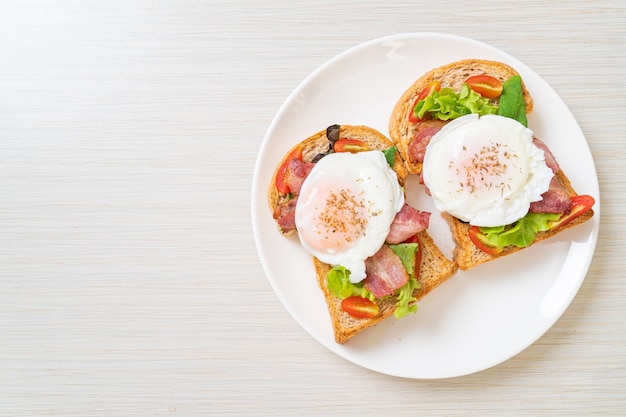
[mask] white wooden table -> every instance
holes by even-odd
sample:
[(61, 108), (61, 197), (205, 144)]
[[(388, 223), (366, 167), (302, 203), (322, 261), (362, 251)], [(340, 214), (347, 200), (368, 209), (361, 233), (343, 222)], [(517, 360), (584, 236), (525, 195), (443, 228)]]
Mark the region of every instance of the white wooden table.
[[(626, 414), (625, 242), (626, 193), (623, 108), (626, 101), (626, 6), (620, 1), (568, 2), (367, 1), (303, 2), (281, 1), (183, 2), (119, 1), (5, 2), (0, 10), (0, 416), (25, 416), (296, 415), (493, 416), (512, 415), (615, 416)], [(565, 314), (540, 340), (513, 358), (493, 368), (467, 376), (442, 380), (408, 380), (371, 372), (334, 355), (307, 334), (288, 313), (273, 292), (258, 259), (251, 230), (249, 198), (255, 159), (266, 130), (285, 98), (313, 70), (337, 54), (364, 41), (396, 33), (434, 31), (470, 37), (502, 49), (530, 66), (556, 90), (576, 117), (587, 138), (596, 163), (601, 190), (602, 217), (596, 254), (581, 289)]]

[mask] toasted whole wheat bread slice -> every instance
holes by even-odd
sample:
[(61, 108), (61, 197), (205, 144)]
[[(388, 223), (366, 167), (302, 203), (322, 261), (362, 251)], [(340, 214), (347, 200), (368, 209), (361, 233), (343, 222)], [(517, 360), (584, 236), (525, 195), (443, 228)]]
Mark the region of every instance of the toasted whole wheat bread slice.
[[(525, 249), (512, 245), (505, 247), (502, 252), (496, 255), (490, 255), (477, 248), (470, 239), (469, 234), (469, 230), (471, 226), (446, 213), (442, 213), (442, 216), (446, 221), (450, 227), (452, 237), (455, 243), (455, 247), (453, 251), (453, 259), (459, 266), (460, 270), (467, 270), (479, 265), (508, 255), (519, 251)], [(537, 243), (585, 222), (593, 217), (594, 213), (592, 209), (560, 227), (537, 233), (536, 237), (531, 246)], [(560, 170), (555, 175), (560, 183), (567, 192), (570, 197), (577, 195), (566, 175)]]
[[(341, 309), (341, 299), (331, 294), (326, 285), (326, 275), (332, 267), (313, 257), (319, 287), (322, 289), (330, 315), (336, 342), (342, 344), (364, 330), (375, 325), (392, 315), (396, 311), (395, 298), (391, 297), (377, 301), (379, 308), (379, 314), (371, 319), (358, 319), (351, 316)], [(417, 279), (420, 285), (412, 294), (418, 301), (455, 274), (458, 269), (457, 265), (446, 258), (435, 244), (431, 236), (425, 231), (418, 233), (418, 240), (422, 250), (419, 275)]]
[[(369, 319), (358, 319), (353, 317), (341, 310), (341, 300), (330, 293), (326, 285), (326, 276), (332, 266), (312, 257), (315, 269), (317, 281), (325, 297), (332, 324), (336, 342), (340, 344), (345, 343), (355, 335), (389, 317), (396, 310), (394, 297), (389, 297), (377, 301), (379, 308), (379, 313), (376, 317)], [(418, 281), (421, 285), (414, 293), (415, 298), (420, 299), (449, 278), (458, 270), (458, 266), (443, 255), (426, 230), (418, 234), (418, 238), (422, 251)], [(393, 146), (392, 142), (380, 132), (367, 126), (340, 125), (340, 137), (359, 139), (367, 143), (371, 150), (386, 150)], [(311, 136), (292, 148), (285, 156), (278, 166), (282, 164), (291, 152), (298, 146), (302, 149), (303, 161), (310, 162), (317, 154), (326, 152), (328, 148), (328, 140), (325, 129)], [(279, 193), (275, 185), (278, 167), (269, 186), (268, 199), (271, 210), (275, 211), (279, 205), (289, 200), (290, 196)], [(400, 185), (404, 186), (408, 173), (399, 154), (397, 152), (393, 168), (397, 175)]]
[[(432, 81), (437, 80), (441, 82), (441, 88), (449, 87), (456, 91), (460, 90), (465, 80), (471, 76), (485, 74), (492, 76), (503, 82), (515, 75), (519, 75), (515, 69), (501, 62), (473, 59), (468, 59), (455, 62), (430, 70), (416, 80), (402, 95), (395, 105), (389, 120), (389, 133), (392, 141), (398, 149), (407, 169), (410, 174), (420, 174), (422, 169), (422, 162), (412, 162), (409, 157), (408, 149), (410, 141), (415, 137), (419, 123), (413, 123), (409, 121), (408, 117), (412, 110), (414, 102), (422, 90)], [(523, 83), (523, 92), (527, 114), (533, 110), (533, 100)], [(497, 98), (492, 102), (497, 103)]]
[[(415, 81), (405, 92), (398, 101), (393, 110), (389, 123), (390, 136), (403, 158), (409, 174), (420, 174), (422, 170), (422, 163), (412, 163), (408, 156), (408, 149), (410, 141), (414, 138), (418, 124), (409, 122), (408, 117), (416, 98), (423, 89), (433, 80), (440, 80), (442, 88), (449, 87), (457, 91), (468, 77), (473, 75), (486, 74), (497, 78), (502, 82), (515, 75), (519, 75), (515, 69), (503, 63), (492, 61), (469, 59), (455, 62), (430, 70)], [(497, 255), (490, 255), (477, 248), (471, 241), (469, 237), (470, 225), (444, 212), (443, 217), (449, 225), (455, 245), (453, 253), (453, 261), (457, 263), (460, 270), (468, 270), (478, 265), (519, 251), (523, 249), (515, 246), (509, 246)], [(539, 232), (533, 244), (549, 238), (563, 231), (589, 220), (593, 215), (593, 209), (585, 213), (564, 226), (543, 232)], [(560, 170), (555, 175), (570, 197), (577, 194), (564, 172)], [(531, 95), (522, 81), (524, 99), (527, 113), (531, 112), (533, 108), (533, 101)]]

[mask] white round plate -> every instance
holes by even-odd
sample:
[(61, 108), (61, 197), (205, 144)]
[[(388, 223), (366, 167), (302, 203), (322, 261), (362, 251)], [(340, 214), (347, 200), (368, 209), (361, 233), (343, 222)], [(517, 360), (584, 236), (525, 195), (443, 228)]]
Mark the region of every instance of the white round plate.
[[(595, 166), (586, 139), (569, 109), (551, 87), (531, 69), (513, 57), (491, 46), (466, 38), (436, 33), (416, 33), (397, 35), (374, 40), (349, 49), (324, 64), (304, 80), (287, 99), (271, 123), (262, 144), (255, 169), (252, 190), (252, 216), (254, 237), (262, 265), (277, 296), (297, 322), (314, 338), (333, 352), (349, 361), (371, 370), (394, 376), (419, 379), (448, 378), (481, 371), (507, 360), (532, 344), (556, 322), (575, 296), (588, 270), (596, 245), (600, 213), (599, 190)], [(336, 344), (326, 306), (316, 281), (311, 260), (301, 248), (297, 239), (281, 237), (267, 204), (267, 190), (276, 166), (288, 150), (300, 141), (332, 124), (370, 125), (388, 136), (388, 119), (397, 100), (416, 78), (431, 68), (464, 58), (481, 58), (505, 62), (517, 69), (534, 99), (534, 111), (529, 117), (529, 126), (551, 149), (579, 193), (592, 195), (596, 199), (595, 216), (588, 222), (520, 252), (457, 274), (421, 301), (416, 314), (397, 320), (393, 317), (362, 333), (343, 345)], [(415, 178), (410, 178), (407, 187), (408, 202), (419, 209), (432, 211), (429, 231), (446, 256), (451, 256), (452, 246), (449, 230)]]

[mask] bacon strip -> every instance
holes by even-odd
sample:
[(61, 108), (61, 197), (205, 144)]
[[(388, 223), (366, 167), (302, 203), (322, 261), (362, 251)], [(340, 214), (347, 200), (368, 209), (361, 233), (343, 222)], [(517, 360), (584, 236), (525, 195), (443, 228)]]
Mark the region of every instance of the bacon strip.
[(546, 144), (537, 138), (533, 137), (533, 144), (543, 151), (545, 158), (547, 166), (554, 172), (552, 173), (556, 173), (561, 169), (556, 159)]
[(307, 163), (300, 160), (294, 157), (289, 163), (287, 167), (287, 171), (285, 177), (286, 184), (287, 184), (292, 195), (295, 196), (299, 195), (301, 187), (304, 181), (312, 169), (315, 164), (313, 163)]
[(571, 199), (556, 177), (553, 177), (550, 183), (549, 188), (542, 196), (541, 200), (534, 202), (530, 204), (529, 212), (534, 213), (567, 213), (571, 210), (572, 204)]
[(363, 282), (365, 286), (375, 297), (379, 298), (392, 293), (406, 284), (409, 280), (409, 276), (400, 259), (388, 246), (384, 245), (376, 254), (365, 261), (367, 277)]
[(287, 233), (296, 230), (295, 217), (295, 212), (297, 201), (303, 182), (309, 174), (315, 163), (307, 163), (293, 157), (289, 162), (285, 176), (285, 181), (289, 188), (291, 194), (294, 198), (278, 206), (273, 214), (274, 219), (276, 220), (283, 233)]
[(278, 206), (273, 214), (274, 218), (284, 234), (288, 232), (296, 229), (295, 218), (295, 212), (297, 201), (297, 197), (296, 197)]
[[(572, 203), (568, 194), (559, 182), (557, 178), (553, 177), (550, 183), (549, 188), (542, 196), (542, 199), (536, 202), (532, 202), (528, 212), (537, 213), (569, 213), (572, 207)], [(546, 144), (537, 138), (533, 137), (533, 143), (544, 152), (544, 154), (547, 166), (556, 174), (560, 169), (558, 162)]]
[(410, 161), (414, 163), (421, 163), (423, 162), (426, 149), (431, 139), (447, 122), (436, 119), (422, 121), (417, 127), (416, 136), (408, 143), (408, 156)]
[(426, 230), (429, 224), (429, 220), (431, 213), (427, 212), (419, 211), (407, 204), (406, 203), (396, 215), (390, 227), (390, 231), (386, 239), (386, 242), (392, 244), (397, 244), (405, 241), (419, 232)]

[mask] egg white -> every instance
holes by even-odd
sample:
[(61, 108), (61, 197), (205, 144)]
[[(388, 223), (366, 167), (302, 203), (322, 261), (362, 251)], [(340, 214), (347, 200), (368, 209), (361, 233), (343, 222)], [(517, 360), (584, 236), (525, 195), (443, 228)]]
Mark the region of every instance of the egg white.
[(533, 132), (515, 120), (497, 115), (478, 116), (473, 114), (458, 118), (446, 125), (431, 139), (425, 154), (423, 166), (423, 179), (438, 209), (473, 225), (480, 226), (500, 226), (514, 223), (528, 212), (531, 202), (540, 200), (543, 193), (548, 190), (554, 172), (546, 165), (543, 151), (533, 144)]
[(389, 166), (381, 150), (355, 153), (334, 153), (326, 156), (317, 162), (303, 183), (296, 206), (295, 217), (296, 226), (301, 244), (306, 251), (323, 262), (335, 266), (340, 265), (349, 269), (351, 282), (359, 282), (365, 278), (365, 260), (376, 253), (383, 244), (389, 232), (391, 223), (404, 204), (404, 193), (398, 182), (397, 175)]

